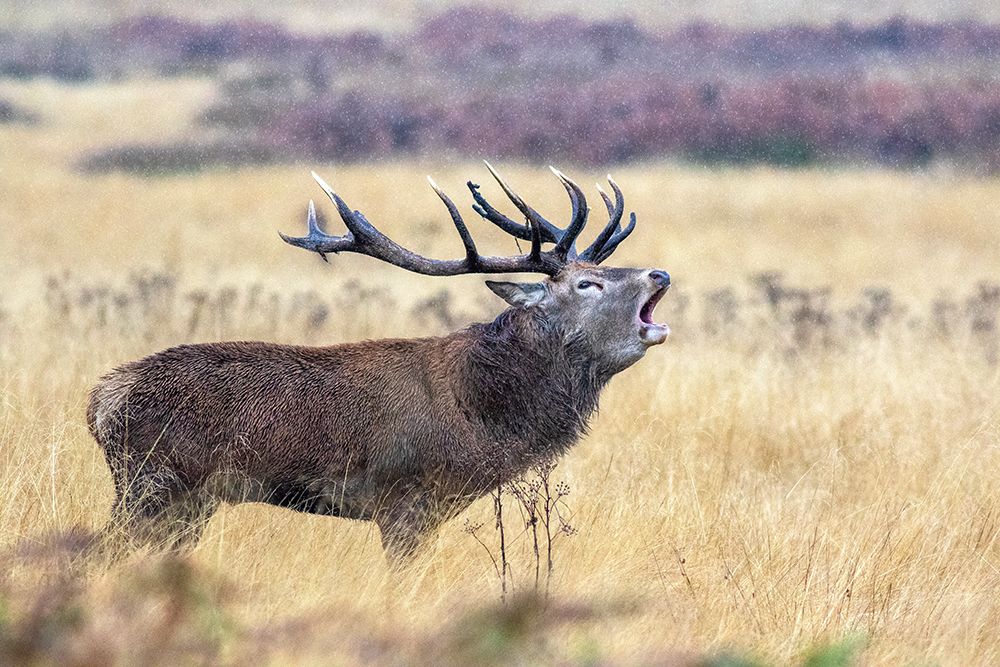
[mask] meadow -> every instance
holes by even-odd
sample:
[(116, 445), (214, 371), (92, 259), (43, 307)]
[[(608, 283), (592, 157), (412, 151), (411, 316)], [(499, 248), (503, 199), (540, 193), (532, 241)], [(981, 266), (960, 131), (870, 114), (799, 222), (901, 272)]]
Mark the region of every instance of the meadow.
[[(463, 182), (476, 179), (496, 202), (501, 196), (477, 162), (396, 161), (213, 170), (156, 177), (81, 173), (72, 166), (79, 155), (114, 142), (181, 137), (213, 92), (206, 80), (182, 79), (75, 86), (44, 81), (0, 82), (0, 93), (40, 114), (37, 124), (0, 125), (0, 547), (6, 555), (0, 645), (37, 647), (46, 660), (67, 664), (178, 662), (405, 663), (419, 660), (461, 663), (681, 664), (742, 659), (783, 665), (806, 661), (817, 645), (858, 651), (864, 664), (996, 664), (1000, 659), (1000, 513), (995, 486), (1000, 464), (1000, 367), (998, 359), (1000, 180), (946, 171), (711, 169), (657, 162), (614, 169), (640, 225), (613, 261), (669, 269), (675, 285), (656, 313), (675, 330), (669, 341), (610, 384), (590, 434), (551, 474), (570, 489), (562, 509), (573, 531), (556, 536), (548, 601), (517, 595), (533, 592), (534, 556), (514, 498), (506, 497), (509, 602), (501, 605), (493, 504), (486, 498), (445, 529), (403, 576), (387, 571), (375, 527), (254, 505), (224, 508), (190, 558), (164, 563), (145, 553), (106, 571), (68, 580), (44, 546), (102, 526), (111, 500), (110, 476), (83, 420), (87, 392), (101, 374), (120, 363), (180, 342), (237, 339), (324, 344), (375, 337), (433, 335), (497, 314), (501, 306), (475, 277), (439, 279), (411, 275), (362, 257), (331, 257), (331, 264), (280, 243), (276, 230), (299, 233), (310, 197), (327, 213), (331, 232), (341, 225), (307, 174), (312, 167), (385, 232), (416, 250), (437, 257), (459, 256), (461, 246), (424, 176), (429, 173), (464, 208), (483, 249), (509, 254), (511, 241), (473, 218)], [(501, 163), (504, 176), (549, 219), (566, 219), (565, 193), (543, 166)], [(582, 185), (604, 177), (598, 170), (561, 164)]]

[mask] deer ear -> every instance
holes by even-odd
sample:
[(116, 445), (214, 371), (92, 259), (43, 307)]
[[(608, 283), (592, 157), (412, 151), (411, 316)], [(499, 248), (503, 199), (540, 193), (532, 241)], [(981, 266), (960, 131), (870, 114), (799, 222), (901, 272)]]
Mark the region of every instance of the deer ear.
[(484, 282), (490, 290), (512, 306), (526, 308), (537, 305), (546, 296), (546, 288), (544, 283), (519, 283), (488, 280)]

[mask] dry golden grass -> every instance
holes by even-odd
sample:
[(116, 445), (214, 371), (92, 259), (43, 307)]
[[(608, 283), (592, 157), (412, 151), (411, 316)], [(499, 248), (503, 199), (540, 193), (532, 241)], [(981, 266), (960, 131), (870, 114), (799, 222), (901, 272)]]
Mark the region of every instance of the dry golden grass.
[[(565, 458), (555, 475), (570, 482), (575, 535), (558, 541), (553, 591), (561, 599), (638, 603), (637, 612), (551, 633), (547, 641), (563, 656), (586, 650), (629, 662), (672, 651), (710, 652), (734, 646), (785, 663), (817, 642), (848, 636), (867, 636), (866, 663), (996, 664), (1000, 659), (1000, 550), (996, 482), (1000, 466), (999, 375), (980, 355), (903, 330), (835, 350), (809, 351), (791, 360), (768, 343), (768, 331), (750, 322), (732, 338), (705, 338), (693, 323), (610, 384), (591, 435)], [(82, 417), (87, 389), (112, 365), (184, 340), (260, 337), (281, 341), (316, 341), (295, 316), (271, 318), (266, 310), (207, 320), (192, 329), (173, 319), (134, 330), (61, 315), (45, 302), (47, 277), (67, 272), (81, 285), (122, 285), (130, 271), (157, 269), (175, 272), (184, 291), (259, 283), (264, 290), (312, 290), (335, 301), (353, 281), (387, 294), (333, 311), (318, 336), (325, 341), (440, 332), (441, 324), (417, 320), (408, 306), (448, 285), (459, 310), (482, 316), (497, 310), (476, 278), (424, 279), (356, 257), (336, 257), (330, 266), (280, 243), (274, 230), (301, 230), (305, 201), (320, 194), (302, 167), (255, 169), (147, 179), (115, 175), (84, 178), (67, 166), (80, 152), (121, 138), (178, 136), (209, 88), (197, 80), (136, 86), (62, 87), (47, 83), (2, 84), (0, 92), (44, 114), (40, 126), (0, 128), (0, 281), (0, 547), (78, 526), (95, 529), (106, 519), (111, 481)], [(997, 278), (1000, 181), (949, 176), (872, 172), (703, 171), (659, 163), (615, 171), (641, 224), (615, 261), (668, 268), (675, 278), (677, 298), (732, 284), (742, 290), (750, 273), (779, 268), (796, 284), (832, 286), (835, 301), (851, 300), (865, 285), (887, 285), (905, 302), (926, 305), (941, 289), (961, 294), (980, 278)], [(238, 618), (256, 623), (319, 613), (341, 632), (347, 617), (366, 633), (421, 634), (468, 607), (497, 600), (498, 584), (487, 557), (456, 520), (444, 528), (431, 548), (403, 578), (387, 574), (375, 527), (251, 505), (223, 509), (192, 557), (238, 584)], [(476, 164), (316, 165), (347, 199), (391, 235), (430, 255), (457, 255), (461, 247), (422, 175), (428, 173), (463, 202), (463, 178), (486, 179)], [(567, 206), (560, 186), (540, 168), (503, 165), (506, 174), (543, 212), (561, 220)], [(512, 547), (516, 588), (528, 586), (530, 561), (524, 537)], [(495, 252), (512, 250), (502, 236), (477, 224), (476, 233)], [(488, 521), (492, 508), (481, 501), (468, 516)], [(584, 183), (599, 176), (562, 166)]]

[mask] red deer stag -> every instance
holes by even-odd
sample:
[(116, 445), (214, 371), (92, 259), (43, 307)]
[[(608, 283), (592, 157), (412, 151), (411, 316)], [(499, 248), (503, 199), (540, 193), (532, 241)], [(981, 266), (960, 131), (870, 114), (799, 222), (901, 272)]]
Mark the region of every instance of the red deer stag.
[(600, 267), (635, 227), (635, 213), (623, 228), (624, 196), (609, 177), (614, 200), (601, 189), (610, 219), (586, 250), (578, 253), (575, 244), (590, 211), (582, 190), (554, 168), (572, 203), (571, 221), (564, 229), (552, 224), (521, 199), (487, 163), (503, 191), (525, 218), (524, 225), (502, 214), (469, 182), (475, 212), (514, 237), (531, 243), (527, 254), (507, 257), (481, 256), (455, 204), (431, 181), (466, 248), (463, 259), (440, 261), (420, 256), (392, 241), (312, 174), (335, 205), (348, 230), (343, 236), (330, 236), (321, 229), (310, 201), (307, 237), (281, 236), (288, 244), (321, 254), (354, 251), (424, 275), (539, 273), (548, 276), (540, 283), (485, 282), (511, 306), (492, 321), (435, 338), (378, 340), (323, 347), (305, 347), (256, 342), (228, 342), (178, 346), (122, 366), (106, 375), (92, 391), (88, 413), (89, 429), (105, 453), (117, 495), (107, 532), (128, 544), (178, 549), (194, 544), (219, 503), (262, 502), (310, 513), (377, 522), (388, 557), (395, 562), (411, 554), (436, 526), (494, 488), (541, 461), (559, 456), (580, 438), (597, 407), (599, 394), (610, 378), (638, 361), (649, 347), (664, 342), (670, 329), (652, 320), (653, 310), (671, 282), (663, 270)]

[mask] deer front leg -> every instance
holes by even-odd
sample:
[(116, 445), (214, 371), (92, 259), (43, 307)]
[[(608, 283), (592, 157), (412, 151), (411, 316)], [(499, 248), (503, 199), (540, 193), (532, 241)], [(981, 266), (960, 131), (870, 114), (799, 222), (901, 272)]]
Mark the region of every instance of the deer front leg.
[(406, 565), (426, 542), (440, 523), (437, 519), (430, 496), (424, 489), (414, 489), (395, 498), (375, 519), (380, 529), (383, 547), (390, 567), (396, 569)]

